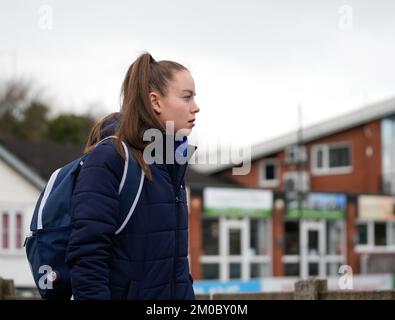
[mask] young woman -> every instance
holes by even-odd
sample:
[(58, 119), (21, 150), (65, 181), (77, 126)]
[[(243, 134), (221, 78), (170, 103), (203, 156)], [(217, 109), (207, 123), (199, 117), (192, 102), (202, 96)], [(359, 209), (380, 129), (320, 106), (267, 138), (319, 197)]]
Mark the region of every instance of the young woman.
[[(143, 152), (153, 141), (145, 141), (144, 132), (150, 129), (158, 129), (163, 136), (163, 144), (166, 148), (165, 140), (170, 138), (175, 150), (179, 150), (178, 146), (187, 142), (186, 136), (190, 133), (194, 125), (195, 116), (199, 109), (194, 99), (195, 93), (194, 81), (189, 71), (179, 63), (168, 61), (155, 61), (148, 52), (139, 56), (132, 64), (127, 72), (122, 88), (122, 103), (121, 112), (112, 114), (101, 121), (92, 129), (86, 149), (89, 153), (82, 166), (76, 183), (72, 199), (73, 227), (66, 257), (71, 270), (71, 276), (74, 299), (195, 299), (189, 267), (188, 258), (188, 212), (184, 181), (184, 176), (187, 164), (180, 164), (175, 161), (169, 162), (165, 147), (160, 156), (161, 160), (148, 165)], [(125, 161), (125, 156), (122, 141), (126, 143), (140, 167), (144, 170), (145, 178), (139, 199), (130, 219), (120, 233), (115, 234), (122, 222), (119, 213), (121, 203), (118, 191), (121, 183)], [(184, 134), (184, 140), (179, 143), (174, 134), (180, 131)], [(166, 125), (170, 121), (174, 126), (174, 133), (166, 132)], [(110, 135), (114, 135), (118, 138), (106, 140), (95, 146), (97, 142)]]

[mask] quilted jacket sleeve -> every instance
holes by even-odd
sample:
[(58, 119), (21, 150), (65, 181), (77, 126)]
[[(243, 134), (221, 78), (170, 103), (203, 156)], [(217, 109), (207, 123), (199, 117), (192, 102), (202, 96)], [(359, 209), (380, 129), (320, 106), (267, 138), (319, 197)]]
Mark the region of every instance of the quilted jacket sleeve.
[(108, 263), (111, 257), (111, 248), (115, 231), (120, 224), (119, 213), (119, 196), (118, 191), (123, 172), (124, 161), (114, 148), (113, 141), (107, 141), (96, 147), (87, 157), (80, 171), (72, 197), (72, 227), (71, 236), (66, 256), (66, 260), (71, 269), (71, 280), (74, 299), (110, 299)]

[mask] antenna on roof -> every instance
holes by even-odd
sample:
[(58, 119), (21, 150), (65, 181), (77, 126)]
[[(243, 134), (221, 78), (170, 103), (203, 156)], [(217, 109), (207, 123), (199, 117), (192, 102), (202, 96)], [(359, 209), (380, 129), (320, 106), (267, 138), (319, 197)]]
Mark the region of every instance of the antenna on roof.
[[(297, 181), (297, 190), (296, 188), (297, 196), (298, 214), (299, 218), (301, 217), (302, 213), (302, 197), (300, 187), (302, 184), (302, 177), (303, 171), (302, 162), (300, 158), (299, 158), (297, 162), (296, 161)], [(303, 147), (303, 130), (302, 115), (303, 117), (302, 110), (302, 105), (300, 102), (298, 105), (298, 122), (297, 143), (298, 157), (300, 157), (300, 151)]]

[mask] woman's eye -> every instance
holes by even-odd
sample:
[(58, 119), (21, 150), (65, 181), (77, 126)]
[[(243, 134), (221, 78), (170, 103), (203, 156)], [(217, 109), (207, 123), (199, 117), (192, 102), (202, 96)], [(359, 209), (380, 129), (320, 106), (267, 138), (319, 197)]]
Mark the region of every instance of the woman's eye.
[(188, 97), (184, 97), (184, 99), (188, 99), (187, 100), (191, 98), (191, 96), (186, 96)]

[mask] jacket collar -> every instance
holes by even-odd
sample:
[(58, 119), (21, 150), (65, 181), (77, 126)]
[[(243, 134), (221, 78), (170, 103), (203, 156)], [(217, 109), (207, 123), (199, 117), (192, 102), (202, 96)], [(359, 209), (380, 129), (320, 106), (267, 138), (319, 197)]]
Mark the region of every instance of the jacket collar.
[(184, 136), (182, 140), (176, 139), (174, 135), (163, 134), (162, 138), (162, 154), (160, 158), (163, 164), (167, 164), (172, 165), (176, 164), (181, 165), (188, 164), (186, 163), (190, 160), (197, 148), (197, 146), (189, 144), (186, 136)]
[[(175, 140), (174, 135), (167, 135), (163, 134), (163, 155), (164, 159), (163, 164), (159, 164), (159, 166), (164, 166), (168, 172), (171, 178), (175, 191), (179, 190), (180, 187), (183, 182), (186, 170), (188, 165), (188, 161), (190, 160), (197, 148), (197, 146), (192, 145), (188, 143), (186, 136), (180, 141)], [(175, 149), (171, 151), (171, 143)], [(166, 138), (168, 139), (166, 143)], [(168, 151), (166, 148), (167, 145)], [(173, 154), (170, 153), (173, 152)]]

